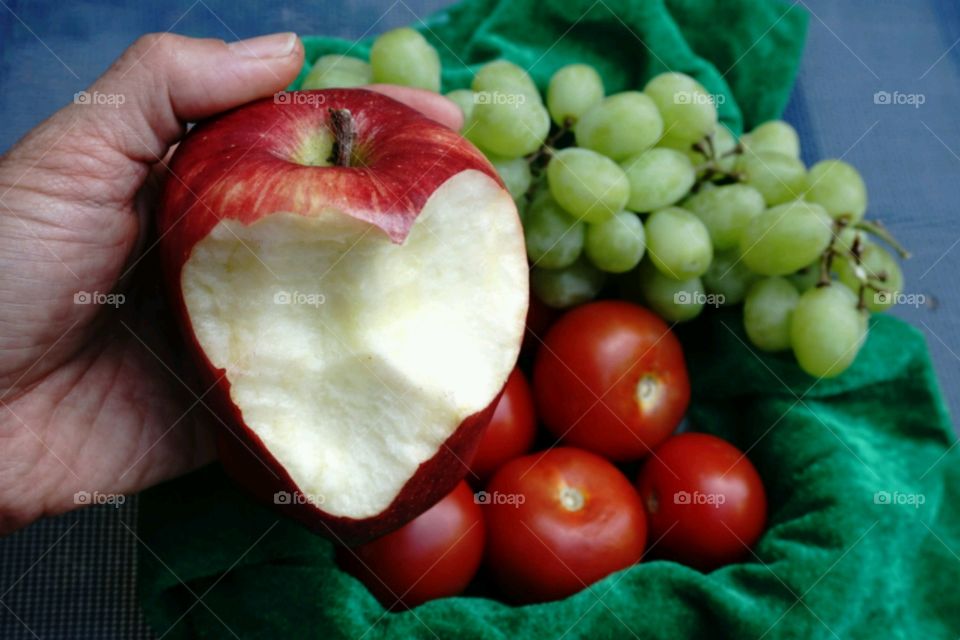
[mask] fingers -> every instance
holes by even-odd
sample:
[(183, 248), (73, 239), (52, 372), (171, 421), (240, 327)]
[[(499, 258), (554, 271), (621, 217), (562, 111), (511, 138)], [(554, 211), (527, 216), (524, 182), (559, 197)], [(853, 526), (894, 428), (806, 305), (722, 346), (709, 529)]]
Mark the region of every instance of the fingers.
[(455, 131), (459, 131), (463, 124), (463, 114), (459, 107), (447, 98), (429, 91), (409, 87), (381, 84), (372, 84), (366, 88), (384, 94), (417, 110)]
[(303, 63), (303, 47), (294, 33), (281, 33), (231, 43), (210, 39), (196, 39), (167, 33), (144, 36), (131, 46), (89, 90), (87, 103), (69, 107), (79, 119), (79, 126), (98, 135), (128, 158), (141, 162), (156, 162), (182, 134), (184, 123), (197, 120), (271, 94), (284, 88), (295, 78)]

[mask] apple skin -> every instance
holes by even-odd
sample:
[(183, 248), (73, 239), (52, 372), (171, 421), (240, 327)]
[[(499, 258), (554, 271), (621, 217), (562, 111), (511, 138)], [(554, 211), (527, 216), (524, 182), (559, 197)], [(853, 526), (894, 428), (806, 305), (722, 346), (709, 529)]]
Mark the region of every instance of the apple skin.
[[(300, 522), (316, 533), (347, 546), (360, 545), (398, 529), (431, 507), (453, 490), (469, 471), (466, 464), (472, 460), (503, 391), (486, 409), (467, 418), (430, 460), (424, 461), (387, 509), (373, 518), (355, 519), (331, 516), (307, 504), (276, 504), (275, 492), (284, 491), (292, 494), (298, 490), (294, 482), (251, 430), (244, 428), (246, 435), (241, 435), (231, 428), (219, 429), (217, 435), (217, 449), (221, 464), (228, 474), (253, 497), (277, 511)], [(235, 416), (232, 422), (239, 425), (239, 411), (234, 408)]]
[[(264, 98), (197, 124), (182, 140), (169, 165), (170, 172), (158, 211), (159, 250), (167, 292), (203, 386), (204, 399), (219, 419), (217, 439), (221, 463), (229, 475), (256, 498), (307, 526), (310, 530), (348, 545), (361, 544), (401, 527), (444, 497), (462, 480), (503, 390), (481, 411), (465, 419), (433, 457), (421, 464), (388, 508), (371, 518), (355, 519), (334, 516), (309, 503), (275, 504), (275, 492), (298, 492), (297, 485), (256, 434), (242, 420), (241, 410), (232, 401), (227, 373), (209, 362), (194, 333), (181, 290), (181, 272), (194, 247), (224, 218), (248, 224), (282, 210), (309, 216), (334, 208), (379, 227), (394, 243), (402, 243), (431, 194), (451, 177), (466, 170), (482, 171), (504, 187), (495, 169), (481, 152), (458, 134), (392, 98), (364, 89), (329, 89), (287, 93), (288, 99)], [(288, 160), (304, 139), (329, 120), (329, 109), (349, 109), (356, 127), (356, 149), (363, 155), (365, 168), (301, 165)]]

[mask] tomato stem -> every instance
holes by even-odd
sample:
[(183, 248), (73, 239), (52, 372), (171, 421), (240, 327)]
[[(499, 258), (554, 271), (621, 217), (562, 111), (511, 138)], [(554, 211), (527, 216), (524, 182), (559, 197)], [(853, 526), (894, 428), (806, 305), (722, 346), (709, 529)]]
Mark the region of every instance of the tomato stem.
[(642, 412), (646, 413), (652, 410), (656, 405), (660, 403), (663, 390), (658, 377), (651, 373), (646, 373), (638, 380), (635, 391), (636, 400)]
[(584, 506), (585, 502), (585, 498), (581, 491), (573, 487), (568, 486), (564, 486), (560, 493), (560, 501), (562, 506), (569, 511), (580, 511)]

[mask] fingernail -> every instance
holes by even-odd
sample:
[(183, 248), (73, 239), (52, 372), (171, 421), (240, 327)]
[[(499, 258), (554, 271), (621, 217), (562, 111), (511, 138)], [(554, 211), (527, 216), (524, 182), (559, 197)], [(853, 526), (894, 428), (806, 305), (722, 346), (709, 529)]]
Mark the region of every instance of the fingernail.
[(279, 58), (289, 56), (293, 51), (297, 42), (296, 33), (288, 32), (262, 36), (230, 43), (228, 46), (237, 54), (244, 57), (257, 58)]

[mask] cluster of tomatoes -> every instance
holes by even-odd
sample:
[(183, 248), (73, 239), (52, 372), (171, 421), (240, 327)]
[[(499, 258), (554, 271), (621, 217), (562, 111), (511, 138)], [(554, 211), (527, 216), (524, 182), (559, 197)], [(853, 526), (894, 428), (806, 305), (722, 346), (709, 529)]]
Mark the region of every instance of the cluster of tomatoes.
[[(553, 321), (534, 300), (525, 350), (533, 351), (532, 390), (520, 368), (512, 372), (467, 476), (477, 493), (465, 481), (432, 508), (397, 531), (359, 547), (339, 550), (340, 565), (357, 576), (387, 608), (411, 607), (431, 599), (460, 594), (480, 571), (504, 599), (517, 604), (561, 599), (648, 556), (680, 562), (704, 572), (745, 558), (763, 531), (766, 517), (766, 495), (758, 473), (743, 452), (715, 436), (689, 432), (673, 435), (687, 410), (690, 388), (680, 343), (666, 324), (651, 311), (623, 301), (599, 301), (579, 307)], [(635, 468), (635, 483), (623, 471)]]

